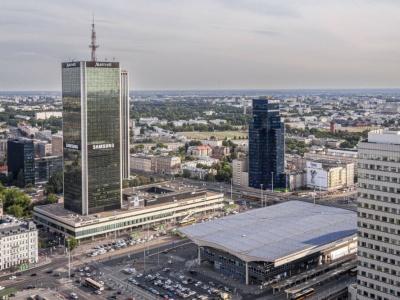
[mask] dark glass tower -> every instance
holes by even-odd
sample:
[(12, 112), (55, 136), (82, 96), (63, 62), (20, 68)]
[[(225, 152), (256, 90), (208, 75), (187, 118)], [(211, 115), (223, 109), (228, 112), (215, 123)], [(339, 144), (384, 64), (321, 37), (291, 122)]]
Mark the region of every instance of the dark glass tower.
[(286, 182), (284, 172), (284, 155), (285, 151), (284, 136), (285, 131), (284, 124), (280, 119), (279, 110), (279, 100), (269, 100), (266, 98), (253, 99), (253, 120), (249, 124), (249, 186), (255, 188), (261, 188), (265, 189), (286, 188)]
[(20, 175), (24, 182), (20, 182), (24, 186), (29, 183), (35, 184), (34, 154), (34, 147), (33, 140), (22, 138), (18, 139), (9, 139), (7, 142), (7, 158), (8, 172), (12, 172), (14, 180), (18, 180), (18, 176)]
[(82, 61), (62, 63), (63, 130), (64, 182), (64, 207), (77, 213), (84, 215), (121, 208), (121, 172), (121, 73), (119, 63), (115, 62)]

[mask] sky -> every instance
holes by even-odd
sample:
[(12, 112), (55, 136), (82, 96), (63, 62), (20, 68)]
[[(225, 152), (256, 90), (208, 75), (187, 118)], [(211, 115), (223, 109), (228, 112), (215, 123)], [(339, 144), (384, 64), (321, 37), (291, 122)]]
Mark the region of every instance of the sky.
[(97, 33), (97, 57), (99, 61), (120, 61), (122, 68), (130, 72), (130, 90), (187, 90), (210, 89), (275, 89), (400, 88), (400, 29), (400, 0), (176, 0), (71, 0), (65, 1), (43, 0), (2, 1), (0, 13), (0, 52), (2, 60), (0, 68), (0, 91), (61, 91), (61, 62), (76, 60), (90, 60), (91, 26), (93, 14)]

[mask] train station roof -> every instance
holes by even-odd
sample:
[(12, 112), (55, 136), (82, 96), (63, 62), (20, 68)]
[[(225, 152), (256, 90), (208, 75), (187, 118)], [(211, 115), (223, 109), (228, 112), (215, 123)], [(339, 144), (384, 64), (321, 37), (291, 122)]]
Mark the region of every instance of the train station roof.
[(334, 247), (350, 240), (356, 239), (357, 229), (357, 216), (356, 212), (339, 208), (314, 204), (300, 201), (291, 201), (263, 208), (256, 209), (214, 220), (183, 227), (179, 229), (198, 245), (215, 248), (232, 254), (245, 261), (260, 261), (273, 262), (276, 266), (281, 265), (319, 251)]

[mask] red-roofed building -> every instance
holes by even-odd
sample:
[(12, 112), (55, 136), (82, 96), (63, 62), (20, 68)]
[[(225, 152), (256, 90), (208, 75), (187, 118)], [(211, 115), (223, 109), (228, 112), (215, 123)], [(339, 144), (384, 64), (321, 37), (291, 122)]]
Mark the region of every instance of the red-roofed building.
[(0, 169), (0, 173), (5, 173), (3, 174), (8, 175), (8, 167), (6, 166), (1, 166)]

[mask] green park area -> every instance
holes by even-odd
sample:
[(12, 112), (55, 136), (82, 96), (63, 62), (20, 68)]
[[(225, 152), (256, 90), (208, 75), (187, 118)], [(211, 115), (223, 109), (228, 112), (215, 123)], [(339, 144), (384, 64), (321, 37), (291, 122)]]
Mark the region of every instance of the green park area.
[(235, 139), (247, 139), (248, 135), (248, 131), (221, 131), (217, 132), (213, 131), (215, 132), (182, 132), (178, 134), (185, 136), (189, 139), (209, 139), (214, 136), (216, 140), (221, 140), (230, 139), (234, 140)]

